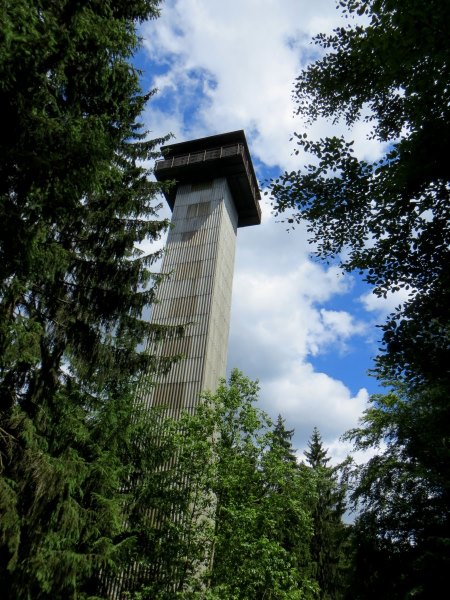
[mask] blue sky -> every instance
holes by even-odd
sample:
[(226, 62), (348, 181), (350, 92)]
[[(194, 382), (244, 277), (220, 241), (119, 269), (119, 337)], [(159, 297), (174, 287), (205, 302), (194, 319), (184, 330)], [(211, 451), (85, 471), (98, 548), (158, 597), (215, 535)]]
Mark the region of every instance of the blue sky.
[[(371, 161), (378, 158), (384, 150), (376, 141), (366, 139), (370, 129), (366, 122), (358, 123), (350, 133), (342, 126), (320, 121), (308, 128), (294, 113), (295, 107), (291, 97), (294, 79), (301, 69), (317, 56), (317, 48), (310, 43), (313, 35), (343, 24), (332, 0), (166, 0), (160, 19), (142, 25), (143, 48), (135, 59), (142, 71), (145, 88), (158, 88), (158, 95), (150, 102), (143, 118), (153, 138), (170, 132), (180, 141), (240, 129), (245, 130), (260, 185), (282, 171), (299, 168), (306, 159), (304, 155), (294, 156), (291, 135), (294, 131), (308, 131), (313, 138), (341, 132), (354, 141), (357, 155)], [(273, 216), (268, 198), (262, 196), (263, 223), (259, 226), (240, 229), (238, 234), (229, 349), (229, 368), (238, 367), (247, 375), (261, 382), (261, 406), (274, 418), (281, 412), (289, 429), (295, 428), (294, 445), (301, 455), (314, 426), (318, 427), (335, 461), (343, 458), (350, 448), (338, 439), (349, 428), (354, 427), (367, 404), (369, 394), (379, 391), (376, 381), (367, 375), (379, 345), (380, 331), (375, 327), (401, 299), (397, 296), (384, 301), (376, 298), (358, 276), (342, 275), (336, 266), (326, 266), (312, 259), (304, 225), (290, 232)]]

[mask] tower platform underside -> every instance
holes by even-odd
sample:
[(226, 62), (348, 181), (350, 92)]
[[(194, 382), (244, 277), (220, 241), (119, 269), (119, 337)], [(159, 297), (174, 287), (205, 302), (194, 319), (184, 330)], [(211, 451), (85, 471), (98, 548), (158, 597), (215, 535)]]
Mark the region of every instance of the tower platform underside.
[(173, 210), (178, 186), (187, 183), (195, 183), (225, 176), (238, 214), (238, 227), (259, 224), (261, 220), (261, 211), (259, 205), (260, 195), (257, 181), (251, 160), (245, 136), (243, 131), (237, 131), (196, 140), (175, 144), (162, 148), (165, 159), (157, 162), (155, 166), (155, 176), (160, 181), (171, 181), (175, 183), (164, 193), (170, 206)]

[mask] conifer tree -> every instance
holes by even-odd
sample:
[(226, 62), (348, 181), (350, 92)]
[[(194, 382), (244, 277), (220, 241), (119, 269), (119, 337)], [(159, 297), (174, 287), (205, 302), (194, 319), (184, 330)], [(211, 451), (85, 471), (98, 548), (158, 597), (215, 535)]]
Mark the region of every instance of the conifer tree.
[(282, 460), (297, 466), (297, 458), (294, 450), (292, 446), (292, 438), (294, 434), (294, 430), (287, 430), (285, 426), (285, 421), (280, 414), (278, 416), (277, 421), (273, 430), (272, 443), (272, 447), (273, 449), (277, 448), (282, 455)]
[(144, 389), (153, 373), (169, 367), (140, 349), (148, 336), (161, 337), (164, 331), (142, 320), (143, 311), (152, 303), (157, 279), (149, 270), (159, 253), (143, 254), (135, 243), (157, 239), (168, 224), (157, 219), (159, 185), (151, 182), (142, 163), (156, 156), (155, 148), (164, 140), (148, 140), (138, 118), (151, 94), (141, 92), (138, 74), (128, 61), (137, 47), (136, 21), (157, 17), (159, 0), (114, 0), (75, 2), (68, 0), (16, 0), (2, 5), (2, 36), (0, 42), (0, 102), (4, 124), (0, 144), (0, 401), (0, 585), (5, 598), (18, 599), (92, 598), (98, 591), (98, 574), (106, 569), (119, 569), (130, 544), (136, 543), (136, 535), (125, 527), (124, 507), (129, 502), (125, 484), (136, 469), (136, 441), (140, 426), (133, 407), (137, 384)]
[(305, 454), (308, 464), (315, 476), (315, 487), (316, 495), (313, 505), (313, 525), (314, 531), (311, 542), (311, 556), (314, 575), (320, 587), (320, 600), (337, 600), (344, 597), (346, 586), (346, 573), (349, 558), (348, 539), (349, 529), (344, 524), (342, 519), (346, 508), (345, 496), (346, 492), (345, 480), (339, 480), (339, 472), (345, 472), (345, 463), (334, 468), (329, 466), (330, 458), (327, 451), (323, 446), (322, 440), (318, 428), (314, 429)]
[(330, 460), (327, 450), (323, 446), (321, 436), (319, 430), (315, 427), (308, 443), (308, 448), (310, 449), (304, 452), (308, 463), (312, 469), (326, 468)]
[(276, 537), (279, 543), (286, 552), (290, 563), (295, 570), (298, 581), (298, 589), (302, 589), (309, 580), (312, 590), (316, 582), (312, 576), (310, 544), (313, 536), (313, 523), (311, 507), (314, 501), (315, 493), (315, 480), (309, 469), (305, 469), (299, 464), (291, 441), (295, 431), (286, 429), (285, 421), (280, 414), (274, 428), (269, 434), (269, 446), (262, 459), (262, 466), (266, 483), (267, 511), (275, 525)]

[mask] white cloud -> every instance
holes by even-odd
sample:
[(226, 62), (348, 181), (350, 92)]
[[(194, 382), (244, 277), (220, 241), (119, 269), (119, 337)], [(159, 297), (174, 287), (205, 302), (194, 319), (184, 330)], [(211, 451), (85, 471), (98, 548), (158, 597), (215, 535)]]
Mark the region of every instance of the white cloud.
[(329, 454), (332, 458), (331, 464), (337, 464), (344, 461), (347, 456), (351, 455), (355, 464), (364, 464), (373, 457), (382, 453), (386, 450), (387, 446), (384, 442), (380, 443), (379, 447), (362, 450), (354, 451), (352, 442), (339, 440), (332, 443), (328, 446)]
[[(338, 296), (347, 296), (352, 290), (352, 278), (344, 275), (334, 266), (325, 267), (309, 259), (306, 238), (298, 231), (288, 234), (273, 219), (264, 219), (261, 226), (239, 230), (238, 235), (236, 269), (234, 282), (229, 357), (229, 368), (238, 367), (247, 375), (260, 381), (262, 406), (274, 418), (281, 412), (289, 428), (295, 428), (294, 446), (300, 449), (305, 446), (314, 426), (319, 427), (325, 443), (334, 448), (340, 447), (339, 438), (348, 428), (354, 427), (367, 402), (367, 392), (363, 388), (354, 396), (345, 384), (323, 373), (316, 373), (309, 361), (310, 357), (331, 352), (337, 355), (347, 351), (347, 342), (367, 336), (367, 325), (354, 317), (349, 311), (324, 308), (323, 304)], [(267, 203), (263, 203), (263, 213), (267, 212)]]
[(411, 296), (411, 292), (404, 289), (402, 289), (396, 292), (391, 292), (387, 294), (386, 298), (378, 296), (371, 292), (361, 295), (359, 299), (366, 311), (374, 313), (378, 320), (383, 319), (392, 312), (400, 305), (407, 301)]
[[(245, 129), (250, 141), (253, 156), (268, 166), (279, 166), (287, 170), (298, 166), (298, 158), (292, 154), (293, 147), (289, 140), (294, 129), (305, 129), (301, 123), (293, 118), (294, 108), (290, 93), (300, 69), (321, 50), (310, 42), (314, 34), (325, 31), (329, 32), (340, 22), (334, 0), (319, 0), (313, 3), (307, 0), (285, 0), (280, 8), (280, 0), (168, 0), (164, 6), (161, 17), (156, 24), (152, 22), (142, 28), (145, 47), (152, 59), (171, 68), (155, 77), (153, 83), (160, 91), (161, 99), (170, 96), (174, 114), (180, 117), (188, 109), (190, 118), (188, 123), (181, 121), (169, 129), (184, 139), (235, 129)], [(373, 158), (376, 153), (375, 143), (366, 141), (367, 127), (362, 123), (355, 131), (360, 152)], [(161, 119), (159, 113), (149, 113), (151, 129), (169, 125), (171, 120)], [(331, 126), (321, 120), (313, 129), (315, 135), (324, 135)], [(192, 95), (198, 99), (191, 105)], [(339, 127), (335, 132), (340, 133), (345, 128)]]
[(306, 363), (298, 364), (293, 363), (289, 371), (289, 376), (284, 376), (267, 383), (262, 388), (262, 406), (272, 414), (282, 414), (290, 428), (295, 428), (294, 447), (303, 452), (307, 442), (315, 426), (319, 428), (326, 447), (328, 447), (333, 458), (340, 459), (343, 453), (338, 438), (347, 430), (356, 426), (359, 418), (367, 405), (368, 395), (366, 389), (361, 389), (354, 397), (343, 383), (334, 379), (323, 373), (316, 373), (310, 364)]
[[(235, 336), (250, 338), (257, 349), (268, 347), (272, 353), (275, 347), (284, 354), (287, 350), (303, 360), (309, 355), (315, 355), (331, 347), (335, 349), (342, 348), (346, 340), (355, 335), (362, 335), (365, 331), (364, 324), (354, 319), (349, 312), (326, 309), (320, 306), (335, 296), (349, 293), (352, 281), (333, 266), (326, 268), (308, 258), (307, 245), (295, 234), (289, 235), (271, 219), (261, 225), (250, 229), (239, 230), (238, 236), (236, 268), (233, 288), (232, 328)], [(233, 346), (245, 343), (232, 337)], [(241, 332), (251, 329), (244, 336)]]

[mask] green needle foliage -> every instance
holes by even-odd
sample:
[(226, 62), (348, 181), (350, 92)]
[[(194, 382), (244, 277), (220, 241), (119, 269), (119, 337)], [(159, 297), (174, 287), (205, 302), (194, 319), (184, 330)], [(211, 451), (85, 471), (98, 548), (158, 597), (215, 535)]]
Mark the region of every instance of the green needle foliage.
[(151, 375), (168, 367), (139, 349), (148, 336), (162, 337), (164, 332), (142, 320), (143, 311), (152, 303), (157, 279), (149, 270), (159, 253), (145, 254), (136, 249), (136, 243), (157, 240), (168, 224), (157, 219), (159, 185), (150, 181), (143, 162), (154, 157), (161, 139), (149, 141), (137, 120), (151, 94), (141, 92), (138, 74), (128, 62), (138, 46), (136, 21), (157, 17), (159, 0), (88, 1), (56, 0), (16, 0), (2, 2), (0, 49), (0, 100), (3, 122), (0, 151), (0, 429), (0, 585), (5, 599), (93, 598), (99, 589), (96, 581), (101, 570), (119, 568), (127, 544), (134, 543), (123, 512), (128, 500), (125, 484), (135, 470), (138, 416), (132, 417), (137, 384), (145, 388)]
[(312, 507), (313, 521), (313, 534), (311, 542), (311, 557), (313, 569), (313, 574), (319, 585), (320, 589), (319, 598), (323, 600), (338, 600), (345, 597), (350, 571), (350, 536), (351, 528), (342, 523), (346, 508), (346, 500), (348, 472), (348, 461), (334, 467), (328, 465), (330, 459), (327, 451), (323, 446), (322, 440), (318, 429), (314, 428), (305, 456), (309, 467), (314, 475), (315, 495)]

